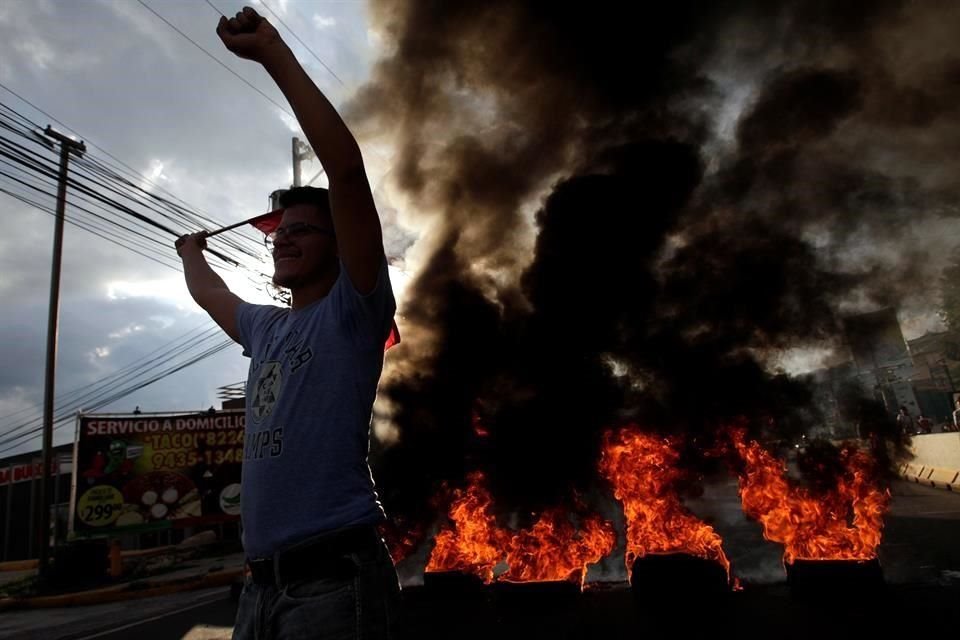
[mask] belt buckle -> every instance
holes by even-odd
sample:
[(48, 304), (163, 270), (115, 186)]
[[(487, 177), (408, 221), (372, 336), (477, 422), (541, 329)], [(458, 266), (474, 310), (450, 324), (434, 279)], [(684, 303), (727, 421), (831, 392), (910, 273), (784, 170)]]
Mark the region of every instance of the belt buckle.
[(276, 578), (273, 557), (248, 560), (247, 565), (254, 582), (262, 584), (276, 585)]

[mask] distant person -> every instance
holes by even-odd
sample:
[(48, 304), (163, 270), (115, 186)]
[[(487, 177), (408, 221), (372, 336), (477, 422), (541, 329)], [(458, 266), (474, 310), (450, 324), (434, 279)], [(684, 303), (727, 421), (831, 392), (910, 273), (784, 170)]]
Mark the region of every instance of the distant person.
[(931, 420), (924, 415), (921, 411), (917, 419), (917, 433), (922, 434), (928, 434), (932, 433), (933, 424)]
[(957, 398), (955, 402), (955, 409), (952, 414), (953, 418), (952, 431), (960, 431), (960, 398)]
[[(380, 223), (357, 141), (329, 101), (316, 87), (272, 25), (247, 6), (232, 19), (221, 18), (216, 31), (229, 52), (262, 65), (290, 103), (305, 134), (329, 178), (329, 190), (309, 187), (292, 188), (281, 196), (282, 220), (271, 235), (275, 284), (291, 290), (292, 308), (249, 304), (232, 293), (204, 259), (205, 233), (183, 236), (176, 241), (190, 295), (251, 358), (246, 390), (246, 427), (240, 503), (248, 575), (240, 598), (233, 638), (242, 640), (302, 638), (391, 639), (399, 600), (398, 575), (376, 526), (385, 520), (367, 461), (371, 413), (396, 306), (388, 274)], [(243, 139), (243, 130), (224, 132)]]
[(901, 432), (905, 435), (912, 435), (914, 432), (914, 422), (907, 408), (903, 405), (901, 405), (898, 413), (896, 419), (897, 424)]

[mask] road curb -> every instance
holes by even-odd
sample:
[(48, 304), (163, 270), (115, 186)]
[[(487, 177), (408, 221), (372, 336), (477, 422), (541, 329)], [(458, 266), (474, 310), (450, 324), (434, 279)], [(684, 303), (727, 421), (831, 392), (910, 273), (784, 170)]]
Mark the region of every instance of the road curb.
[(28, 559), (26, 560), (19, 560), (0, 562), (0, 572), (26, 571), (36, 569), (38, 566), (38, 560), (34, 559)]
[(949, 491), (960, 491), (960, 470), (940, 468), (916, 463), (907, 463), (901, 465), (898, 470), (901, 478), (911, 482)]
[(235, 568), (208, 573), (201, 576), (194, 576), (167, 581), (162, 580), (137, 582), (81, 592), (48, 596), (39, 596), (28, 598), (10, 598), (0, 599), (0, 611), (75, 606), (85, 606), (164, 595), (172, 593), (229, 585), (243, 576), (243, 568)]
[[(195, 547), (185, 547), (181, 545), (167, 545), (167, 546), (138, 550), (125, 550), (121, 551), (121, 558), (124, 560), (131, 560), (151, 557), (161, 555), (182, 552)], [(24, 571), (37, 569), (39, 564), (38, 559), (26, 559), (22, 560), (17, 560), (0, 562), (0, 572)]]

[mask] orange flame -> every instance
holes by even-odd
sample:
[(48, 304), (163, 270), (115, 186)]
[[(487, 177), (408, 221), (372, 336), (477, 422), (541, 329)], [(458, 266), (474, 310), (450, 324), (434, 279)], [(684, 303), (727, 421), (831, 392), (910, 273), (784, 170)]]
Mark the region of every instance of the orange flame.
[(480, 576), (486, 584), (492, 581), (494, 566), (502, 559), (506, 538), (505, 532), (497, 527), (494, 516), (490, 512), (492, 500), (488, 491), (482, 486), (483, 474), (475, 473), (470, 476), (467, 488), (454, 490), (449, 513), (451, 524), (441, 529), (435, 537), (435, 544), (425, 571), (459, 571)]
[(460, 571), (478, 576), (487, 583), (493, 582), (495, 566), (503, 561), (510, 567), (498, 578), (516, 582), (558, 580), (578, 580), (582, 586), (587, 570), (587, 565), (598, 561), (612, 550), (616, 539), (612, 523), (603, 520), (598, 516), (589, 516), (582, 521), (579, 530), (559, 508), (545, 512), (531, 528), (515, 531), (499, 527), (490, 509), (492, 502), (490, 494), (483, 486), (483, 473), (473, 473), (465, 490), (454, 490), (449, 515), (451, 524), (442, 528), (435, 538), (435, 546), (427, 566), (426, 571)]
[(419, 525), (411, 525), (401, 518), (395, 518), (384, 522), (379, 525), (378, 529), (381, 536), (388, 548), (392, 559), (395, 563), (399, 563), (412, 554), (424, 539), (426, 531), (424, 527)]
[(712, 527), (700, 520), (686, 509), (674, 489), (674, 484), (681, 478), (682, 472), (676, 465), (679, 455), (672, 440), (642, 433), (633, 427), (607, 434), (600, 462), (600, 471), (613, 486), (615, 496), (623, 505), (626, 518), (627, 570), (631, 572), (634, 559), (650, 554), (683, 553), (717, 561), (730, 573), (730, 564), (722, 548), (721, 538)]
[(787, 466), (754, 441), (746, 442), (744, 429), (733, 429), (731, 435), (736, 451), (745, 465), (739, 479), (741, 499), (745, 513), (761, 523), (765, 539), (785, 544), (784, 562), (790, 564), (796, 559), (815, 560), (841, 559), (858, 560), (874, 559), (880, 542), (884, 516), (890, 501), (890, 493), (870, 480), (874, 462), (867, 453), (847, 445), (840, 452), (846, 471), (837, 481), (836, 488), (823, 495), (812, 495), (807, 488), (790, 485), (786, 476)]
[(507, 545), (506, 561), (510, 568), (499, 579), (517, 582), (559, 580), (579, 581), (582, 587), (587, 573), (587, 565), (598, 562), (612, 550), (616, 541), (616, 534), (612, 523), (594, 514), (582, 520), (578, 529), (561, 509), (554, 509), (544, 513), (529, 530), (521, 530), (511, 537)]

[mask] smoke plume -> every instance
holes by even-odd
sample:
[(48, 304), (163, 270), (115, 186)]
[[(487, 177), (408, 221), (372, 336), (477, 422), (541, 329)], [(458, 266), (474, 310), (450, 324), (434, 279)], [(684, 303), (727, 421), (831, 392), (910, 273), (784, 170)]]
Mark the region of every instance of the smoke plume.
[[(376, 473), (388, 510), (416, 519), (429, 518), (432, 498), (444, 484), (457, 486), (471, 470), (484, 470), (499, 506), (525, 514), (595, 487), (601, 433), (627, 420), (695, 442), (685, 463), (707, 469), (706, 452), (724, 424), (743, 419), (755, 436), (787, 440), (822, 422), (810, 381), (774, 367), (783, 353), (828, 345), (842, 355), (842, 317), (883, 307), (927, 309), (937, 297), (928, 287), (949, 251), (956, 216), (960, 89), (959, 8), (947, 3), (910, 4), (898, 1), (679, 2), (578, 4), (450, 1), (373, 2), (372, 20), (388, 51), (349, 108), (361, 136), (396, 144), (392, 185), (420, 239), (407, 255), (416, 275), (401, 312), (404, 342), (388, 359), (377, 419), (396, 439), (375, 453)], [(897, 440), (889, 420), (868, 400), (845, 402), (843, 416), (884, 440)]]

